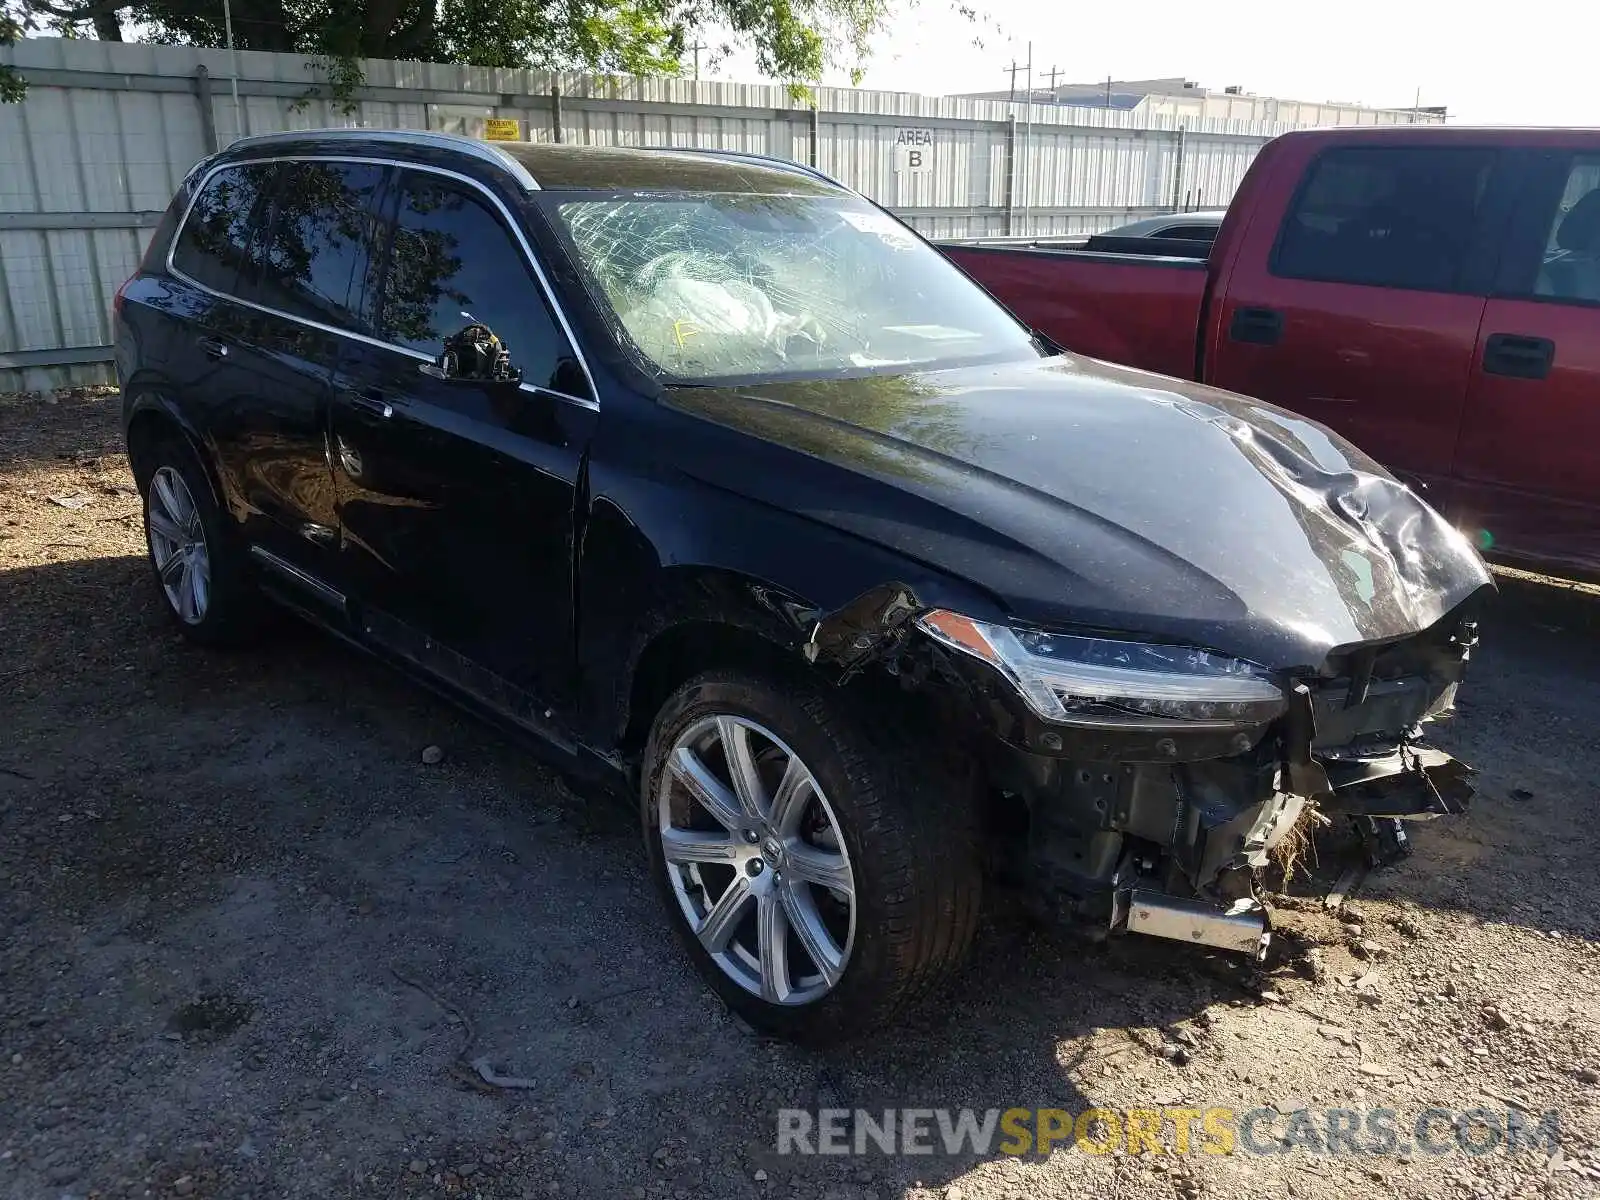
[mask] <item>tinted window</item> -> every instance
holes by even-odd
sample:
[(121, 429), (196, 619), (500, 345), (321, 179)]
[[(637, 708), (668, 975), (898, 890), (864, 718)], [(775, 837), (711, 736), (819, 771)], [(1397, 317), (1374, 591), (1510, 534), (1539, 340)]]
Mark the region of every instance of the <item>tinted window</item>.
[(1544, 239), (1542, 260), (1533, 288), (1534, 295), (1560, 300), (1600, 301), (1600, 156), (1578, 156), (1568, 169), (1560, 197), (1544, 223)]
[(196, 198), (181, 231), (171, 259), (175, 268), (203, 285), (219, 292), (231, 292), (252, 233), (252, 214), (257, 210), (275, 169), (275, 164), (251, 164), (224, 168), (211, 175)]
[[(438, 357), (446, 341), (473, 323), (487, 326), (499, 339), (514, 368), (522, 370), (527, 383), (553, 387), (557, 368), (573, 355), (517, 242), (487, 201), (475, 189), (438, 176), (404, 171), (377, 328), (383, 339)], [(558, 390), (575, 391), (568, 369)]]
[(1493, 151), (1445, 148), (1362, 148), (1330, 151), (1317, 159), (1287, 218), (1273, 263), (1273, 273), (1280, 276), (1447, 292), (1459, 285), (1480, 202), (1493, 164)]
[(1173, 239), (1192, 240), (1210, 242), (1214, 241), (1219, 231), (1219, 226), (1195, 225), (1188, 226), (1174, 226), (1163, 229), (1158, 236)]
[(337, 325), (351, 324), (351, 311), (359, 305), (368, 259), (369, 214), (384, 168), (371, 164), (302, 161), (282, 164), (266, 233), (251, 250), (248, 267), (237, 284), (240, 297), (297, 316)]

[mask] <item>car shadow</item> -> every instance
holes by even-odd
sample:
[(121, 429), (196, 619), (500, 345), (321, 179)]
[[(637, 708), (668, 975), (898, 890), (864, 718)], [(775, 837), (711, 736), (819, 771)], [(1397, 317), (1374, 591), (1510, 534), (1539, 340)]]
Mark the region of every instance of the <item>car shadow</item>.
[[(0, 867), (0, 920), (55, 969), (11, 972), (30, 989), (23, 1008), (83, 1010), (87, 1028), (142, 1030), (148, 1016), (202, 1009), (255, 1014), (164, 1069), (178, 1086), (198, 1086), (213, 1058), (253, 1063), (208, 1121), (245, 1128), (262, 1113), (295, 1112), (317, 1080), (339, 1071), (379, 1086), (369, 1107), (351, 1098), (299, 1143), (307, 1156), (372, 1142), (402, 1164), (401, 1139), (440, 1139), (439, 1158), (551, 1133), (578, 1154), (604, 1141), (568, 1194), (609, 1194), (638, 1185), (694, 1188), (715, 1169), (828, 1189), (891, 1192), (951, 1183), (1001, 1150), (960, 1145), (905, 1157), (777, 1154), (779, 1110), (993, 1110), (1185, 1105), (1205, 1097), (1256, 1101), (1278, 1084), (1274, 1044), (1237, 1016), (1274, 1001), (1238, 958), (1147, 938), (1093, 943), (1032, 924), (1003, 900), (990, 908), (973, 960), (956, 981), (881, 1035), (822, 1052), (771, 1043), (741, 1028), (692, 975), (649, 883), (633, 812), (613, 798), (568, 785), (506, 738), (366, 658), (291, 620), (256, 650), (217, 654), (188, 646), (159, 607), (144, 559), (124, 555), (0, 571)], [(1419, 829), (1413, 858), (1374, 874), (1364, 892), (1437, 914), (1597, 937), (1595, 900), (1570, 884), (1594, 861), (1598, 826), (1581, 804), (1600, 765), (1589, 729), (1600, 714), (1600, 599), (1512, 582), (1490, 620), (1448, 747), (1482, 769), (1482, 795), (1471, 816)], [(478, 1048), (534, 1086), (494, 1097), (452, 1088), (440, 1072), (459, 1042), (429, 992), (471, 1011)], [(136, 1004), (100, 980), (139, 973), (144, 982)], [(136, 1112), (162, 1137), (157, 1094)], [(405, 1180), (380, 1173), (382, 1194), (410, 1195)], [(1509, 861), (1519, 886), (1498, 886)]]

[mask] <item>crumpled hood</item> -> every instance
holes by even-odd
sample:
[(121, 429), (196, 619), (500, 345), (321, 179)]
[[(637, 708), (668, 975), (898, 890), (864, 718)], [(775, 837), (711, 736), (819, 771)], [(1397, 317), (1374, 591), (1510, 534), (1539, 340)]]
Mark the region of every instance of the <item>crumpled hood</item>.
[[(1204, 386), (1064, 355), (1044, 360), (921, 374), (669, 391), (669, 404), (825, 460), (849, 472), (830, 494), (786, 493), (785, 480), (724, 464), (715, 482), (857, 534), (988, 590), (1019, 622), (1079, 626), (1198, 643), (1276, 668), (1315, 668), (1336, 648), (1401, 637), (1430, 626), (1491, 580), (1482, 560), (1462, 536), (1403, 484), (1326, 427), (1275, 407)], [(862, 503), (861, 479), (890, 485)]]

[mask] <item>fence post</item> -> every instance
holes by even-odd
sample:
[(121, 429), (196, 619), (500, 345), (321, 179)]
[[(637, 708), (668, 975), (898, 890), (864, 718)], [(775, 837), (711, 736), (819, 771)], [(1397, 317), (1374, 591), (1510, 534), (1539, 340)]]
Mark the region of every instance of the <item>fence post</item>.
[(564, 141), (563, 128), (563, 118), (559, 80), (552, 82), (550, 99), (551, 103), (552, 136), (554, 142), (559, 143)]
[(217, 153), (218, 147), (210, 77), (207, 67), (201, 63), (196, 69), (194, 80), (194, 88), (198, 104), (204, 145), (207, 154)]
[(1004, 214), (1004, 231), (1006, 236), (1012, 236), (1014, 232), (1014, 210), (1016, 190), (1016, 148), (1017, 120), (1014, 110), (1010, 116), (1006, 131), (1004, 156), (1005, 166), (1005, 174), (1003, 200)]
[(1186, 128), (1181, 125), (1176, 132), (1174, 176), (1172, 195), (1172, 209), (1179, 209), (1183, 183)]
[(808, 162), (812, 168), (818, 167), (820, 132), (820, 118), (817, 106), (814, 102), (810, 108), (809, 115)]

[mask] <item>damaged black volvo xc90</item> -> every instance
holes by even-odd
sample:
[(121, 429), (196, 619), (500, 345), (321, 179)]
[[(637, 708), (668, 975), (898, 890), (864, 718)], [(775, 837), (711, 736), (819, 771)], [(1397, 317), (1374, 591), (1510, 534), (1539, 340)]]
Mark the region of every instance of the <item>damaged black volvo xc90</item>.
[(1422, 740), (1422, 725), (1451, 706), (1490, 579), (1475, 552), (1411, 491), (1321, 425), (1238, 396), (1074, 357), (1040, 342), (936, 252), (879, 208), (803, 166), (733, 154), (477, 143), (433, 134), (339, 130), (249, 138), (194, 168), (118, 300), (116, 354), (156, 583), (179, 624), (204, 643), (246, 637), (267, 595), (478, 710), (538, 736), (558, 761), (636, 789), (651, 871), (691, 957), (724, 1000), (764, 1030), (821, 1041), (876, 1023), (956, 966), (973, 936), (985, 877), (999, 864), (1063, 919), (1255, 952), (1267, 927), (1253, 877), (1306, 807), (1383, 819), (1452, 811), (1466, 798), (1465, 770)]

